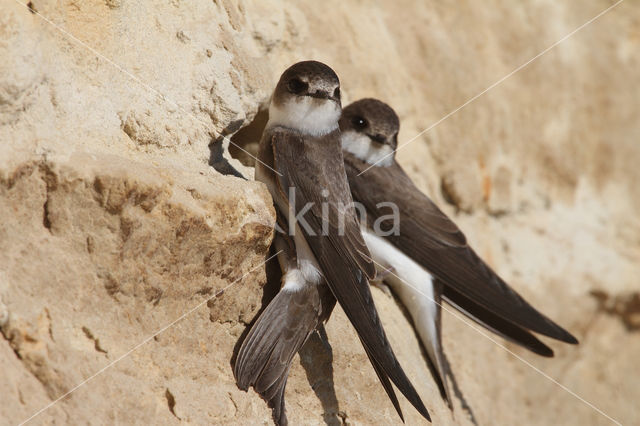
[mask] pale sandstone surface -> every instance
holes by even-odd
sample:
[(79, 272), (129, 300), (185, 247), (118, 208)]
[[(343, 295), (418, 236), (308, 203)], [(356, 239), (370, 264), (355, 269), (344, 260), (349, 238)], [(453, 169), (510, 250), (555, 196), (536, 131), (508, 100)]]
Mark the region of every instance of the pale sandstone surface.
[[(401, 145), (614, 3), (610, 2), (395, 2), (171, 1), (34, 1), (30, 3), (51, 25), (14, 0), (4, 0), (0, 6), (0, 352), (0, 424), (18, 424), (105, 367), (109, 368), (31, 421), (35, 424), (269, 424), (270, 412), (256, 393), (237, 390), (230, 367), (234, 348), (261, 305), (273, 214), (267, 190), (259, 183), (221, 175), (208, 166), (211, 142), (248, 124), (266, 103), (279, 73), (296, 60), (312, 58), (327, 62), (341, 75), (344, 103), (369, 95), (389, 102), (402, 118)], [(484, 336), (451, 313), (444, 313), (444, 345), (465, 398), (480, 424), (611, 424), (577, 395), (625, 425), (640, 420), (637, 356), (640, 350), (638, 291), (640, 271), (640, 167), (640, 4), (626, 1), (400, 150), (398, 158), (419, 186), (456, 219), (480, 254), (532, 303), (574, 333), (582, 343), (576, 347), (552, 343), (557, 357), (543, 360), (489, 334)], [(343, 312), (338, 308), (326, 327), (331, 349), (314, 337), (295, 361), (286, 390), (290, 424), (400, 424)], [(452, 416), (435, 388), (412, 328), (397, 303), (374, 288), (375, 300), (396, 353), (420, 392), (436, 424), (470, 424), (458, 400)], [(408, 424), (424, 424), (407, 402), (401, 399)], [(253, 170), (230, 158), (231, 164), (250, 177)], [(255, 149), (255, 140), (242, 139), (247, 149)]]

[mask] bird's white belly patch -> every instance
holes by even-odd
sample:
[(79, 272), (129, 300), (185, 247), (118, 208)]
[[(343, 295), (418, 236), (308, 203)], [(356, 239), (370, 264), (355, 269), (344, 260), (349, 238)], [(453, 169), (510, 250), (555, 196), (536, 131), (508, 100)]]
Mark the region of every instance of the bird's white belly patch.
[(289, 291), (297, 291), (309, 285), (319, 285), (322, 281), (322, 273), (316, 259), (298, 225), (296, 223), (296, 230), (294, 237), (295, 246), (297, 261), (297, 267), (291, 269), (286, 272), (283, 289)]
[(294, 292), (301, 290), (307, 286), (307, 283), (300, 269), (298, 267), (287, 270), (283, 278), (284, 282), (282, 289), (283, 291)]
[(438, 356), (436, 348), (429, 342), (437, 342), (438, 336), (436, 326), (436, 318), (439, 308), (434, 299), (433, 276), (418, 264), (382, 237), (377, 236), (370, 230), (363, 230), (363, 236), (379, 271), (389, 267), (395, 268), (385, 279), (410, 313), (418, 333), (430, 356), (433, 360)]

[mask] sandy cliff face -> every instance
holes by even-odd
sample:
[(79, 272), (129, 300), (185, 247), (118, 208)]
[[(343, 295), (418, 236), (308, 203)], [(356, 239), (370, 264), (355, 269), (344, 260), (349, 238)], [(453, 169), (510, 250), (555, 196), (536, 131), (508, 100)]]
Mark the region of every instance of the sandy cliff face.
[[(384, 2), (378, 3), (250, 1), (31, 1), (32, 12), (18, 1), (6, 0), (0, 6), (0, 389), (0, 423), (13, 424), (26, 420), (72, 389), (71, 395), (32, 418), (32, 423), (264, 424), (271, 415), (256, 393), (237, 390), (229, 364), (237, 342), (261, 306), (273, 215), (269, 194), (261, 184), (217, 173), (209, 164), (215, 155), (208, 145), (250, 123), (267, 100), (280, 71), (297, 60), (313, 58), (329, 63), (341, 77), (345, 104), (365, 96), (379, 97), (395, 107), (402, 120), (401, 145), (611, 5), (607, 0), (561, 4), (545, 1), (506, 4)], [(483, 336), (452, 313), (444, 313), (444, 345), (465, 397), (480, 424), (606, 424), (611, 421), (585, 402), (624, 424), (637, 422), (639, 330), (640, 227), (636, 216), (640, 206), (640, 62), (640, 6), (626, 1), (398, 151), (399, 159), (416, 182), (455, 218), (481, 255), (535, 305), (582, 340), (577, 348), (552, 343), (557, 357), (542, 360), (496, 338)], [(331, 348), (314, 337), (294, 364), (286, 392), (290, 423), (394, 424), (399, 422), (342, 311), (338, 308), (326, 327)], [(374, 296), (393, 346), (438, 424), (470, 423), (458, 401), (454, 417), (441, 401), (407, 318), (395, 301), (374, 288)], [(409, 425), (422, 422), (408, 403), (402, 402)], [(253, 170), (230, 158), (233, 165), (250, 178)], [(239, 141), (250, 151), (255, 141), (245, 134)]]

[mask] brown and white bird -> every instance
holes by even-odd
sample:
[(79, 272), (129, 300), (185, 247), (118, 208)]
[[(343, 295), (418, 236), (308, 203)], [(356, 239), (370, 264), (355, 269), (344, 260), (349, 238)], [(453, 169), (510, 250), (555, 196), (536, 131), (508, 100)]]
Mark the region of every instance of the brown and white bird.
[(487, 329), (542, 356), (553, 357), (553, 351), (533, 335), (531, 331), (568, 343), (577, 344), (575, 337), (531, 306), (484, 262), (468, 244), (464, 234), (431, 200), (416, 187), (395, 159), (399, 126), (399, 120), (394, 110), (383, 102), (373, 99), (363, 99), (346, 106), (339, 122), (346, 170), (354, 201), (362, 205), (366, 213), (366, 221), (363, 225), (363, 236), (373, 258), (379, 269), (392, 268), (385, 278), (409, 312), (425, 349), (439, 376), (441, 390), (451, 407), (451, 400), (447, 380), (448, 371), (441, 343), (441, 300), (445, 301)]
[(316, 327), (328, 318), (337, 299), (353, 325), (380, 380), (398, 413), (402, 417), (400, 407), (391, 384), (392, 381), (423, 416), (429, 419), (427, 410), (395, 357), (382, 327), (370, 291), (368, 280), (375, 276), (375, 267), (371, 260), (355, 214), (344, 167), (338, 122), (341, 112), (339, 79), (330, 67), (315, 61), (305, 61), (293, 65), (283, 73), (274, 91), (269, 109), (269, 118), (260, 143), (256, 178), (266, 184), (273, 198), (280, 224), (288, 235), (277, 235), (276, 243), (282, 251), (279, 256), (284, 273), (282, 288), (255, 323), (241, 346), (234, 369), (238, 386), (245, 390), (252, 386), (272, 406), (275, 423), (285, 424), (284, 389), (293, 357)]

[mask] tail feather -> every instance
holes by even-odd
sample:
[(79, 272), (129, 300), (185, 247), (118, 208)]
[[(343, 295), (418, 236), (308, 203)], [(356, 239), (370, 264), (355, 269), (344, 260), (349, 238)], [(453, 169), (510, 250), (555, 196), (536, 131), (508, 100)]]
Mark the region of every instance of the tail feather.
[(290, 368), (288, 368), (278, 379), (277, 381), (262, 394), (268, 405), (272, 410), (272, 415), (274, 422), (277, 426), (286, 426), (288, 422), (285, 409), (285, 403), (284, 394)]
[(315, 286), (308, 286), (295, 291), (281, 290), (270, 303), (253, 326), (240, 348), (234, 369), (234, 373), (239, 389), (246, 390), (251, 386), (266, 401), (273, 410), (274, 421), (281, 426), (286, 424), (284, 393), (291, 364), (294, 356), (320, 322), (322, 312), (319, 294)]

